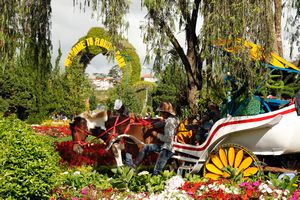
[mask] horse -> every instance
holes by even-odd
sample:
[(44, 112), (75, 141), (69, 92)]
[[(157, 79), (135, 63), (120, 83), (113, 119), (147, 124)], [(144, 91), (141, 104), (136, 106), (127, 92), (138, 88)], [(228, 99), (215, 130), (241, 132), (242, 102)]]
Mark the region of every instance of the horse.
[[(70, 124), (72, 135), (82, 135), (79, 137), (73, 137), (73, 150), (79, 148), (78, 146), (83, 144), (76, 145), (78, 142), (78, 138), (83, 139), (82, 144), (88, 135), (96, 136), (95, 140), (96, 139), (102, 139), (107, 146), (106, 150), (112, 149), (118, 167), (123, 165), (122, 156), (122, 150), (125, 150), (126, 153), (130, 153), (133, 157), (135, 159), (144, 144), (151, 143), (160, 142), (155, 138), (153, 137), (151, 133), (155, 129), (149, 129), (147, 126), (157, 120), (146, 120), (138, 118), (132, 118), (128, 116), (120, 114), (116, 115), (110, 111), (103, 111), (99, 112), (85, 112), (79, 115), (72, 125)], [(86, 125), (85, 130), (78, 129), (80, 119), (84, 119), (86, 121)], [(157, 130), (155, 131), (162, 132), (161, 130)], [(83, 152), (77, 150), (78, 153)]]
[(70, 128), (72, 136), (73, 146), (73, 151), (79, 154), (82, 154), (83, 152), (83, 146), (86, 144), (85, 141), (88, 135), (87, 119), (80, 117), (75, 117), (73, 123), (70, 123)]
[(129, 116), (121, 114), (115, 114), (114, 112), (108, 111), (108, 119), (105, 123), (106, 130), (98, 133), (98, 137), (101, 137), (107, 145), (107, 149), (112, 148), (118, 166), (123, 165), (122, 158), (122, 152), (126, 153), (130, 153), (130, 156), (132, 156), (132, 159), (136, 159), (138, 155), (144, 144), (153, 143), (159, 143), (162, 142), (152, 136), (152, 131), (156, 131), (162, 133), (163, 133), (163, 130), (149, 128), (149, 125), (158, 120), (152, 119), (147, 120), (135, 117), (134, 117), (133, 113)]

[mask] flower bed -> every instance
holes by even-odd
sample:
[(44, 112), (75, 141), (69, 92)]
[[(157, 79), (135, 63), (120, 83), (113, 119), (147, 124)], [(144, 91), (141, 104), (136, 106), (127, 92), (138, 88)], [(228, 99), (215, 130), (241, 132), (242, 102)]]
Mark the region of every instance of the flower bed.
[(103, 144), (92, 144), (84, 146), (84, 150), (82, 154), (78, 154), (73, 151), (72, 146), (73, 145), (72, 141), (67, 141), (63, 142), (57, 142), (56, 145), (56, 149), (59, 153), (61, 157), (61, 162), (63, 163), (67, 162), (69, 166), (94, 165), (115, 165), (115, 160), (113, 154), (111, 150), (107, 151), (105, 150), (106, 146)]
[(31, 125), (32, 129), (37, 133), (41, 135), (46, 135), (51, 136), (56, 138), (60, 138), (72, 135), (70, 129), (68, 125), (57, 126), (41, 125)]
[[(116, 199), (139, 200), (149, 200), (174, 199), (178, 200), (201, 199), (218, 199), (222, 200), (226, 199), (235, 200), (261, 199), (294, 200), (300, 199), (300, 189), (286, 187), (286, 189), (282, 189), (273, 185), (270, 181), (255, 181), (243, 182), (239, 184), (233, 181), (227, 180), (223, 180), (215, 181), (204, 179), (194, 182), (176, 175), (163, 182), (164, 186), (161, 191), (153, 192), (146, 191), (138, 192), (132, 192), (129, 188), (121, 190), (108, 185), (104, 189), (103, 187), (97, 188), (91, 185), (86, 186), (78, 190), (78, 193), (71, 197), (72, 200)], [(155, 188), (159, 184), (154, 180), (159, 179), (164, 179), (164, 176), (152, 176), (151, 174), (142, 172), (143, 173), (135, 174), (129, 184), (138, 180), (143, 184), (148, 185), (148, 189), (152, 191), (151, 187)], [(78, 176), (78, 170), (73, 176)], [(103, 183), (108, 180), (101, 180), (102, 185)], [(112, 182), (116, 178), (114, 175)], [(53, 196), (52, 200), (57, 199)], [(60, 197), (64, 194), (62, 193)], [(147, 182), (140, 181), (142, 180)]]

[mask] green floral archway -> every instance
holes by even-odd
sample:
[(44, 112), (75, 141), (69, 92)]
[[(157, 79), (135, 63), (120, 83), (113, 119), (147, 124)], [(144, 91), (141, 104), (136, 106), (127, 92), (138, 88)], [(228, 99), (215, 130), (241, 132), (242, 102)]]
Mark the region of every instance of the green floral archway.
[(78, 56), (80, 56), (80, 62), (84, 64), (85, 69), (92, 59), (99, 54), (109, 57), (109, 56), (114, 57), (118, 65), (123, 73), (123, 81), (127, 80), (126, 79), (126, 74), (128, 79), (128, 83), (131, 84), (136, 82), (140, 80), (141, 69), (140, 60), (134, 48), (127, 40), (123, 39), (119, 40), (122, 47), (118, 48), (111, 42), (109, 34), (105, 29), (98, 27), (93, 27), (88, 31), (87, 35), (79, 39), (79, 41), (73, 46), (66, 59), (64, 63), (65, 67), (69, 67), (72, 66), (73, 59)]

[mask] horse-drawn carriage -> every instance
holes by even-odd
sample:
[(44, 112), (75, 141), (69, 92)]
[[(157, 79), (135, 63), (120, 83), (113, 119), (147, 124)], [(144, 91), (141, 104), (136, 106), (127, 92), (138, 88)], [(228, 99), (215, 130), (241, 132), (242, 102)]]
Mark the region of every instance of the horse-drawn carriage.
[[(210, 130), (207, 137), (201, 145), (185, 144), (177, 141), (175, 136), (173, 146), (175, 153), (172, 158), (179, 160), (181, 164), (178, 169), (179, 173), (185, 170), (192, 173), (198, 173), (201, 169), (206, 177), (216, 179), (229, 176), (227, 168), (234, 169), (235, 173), (240, 172), (246, 177), (254, 175), (263, 170), (261, 162), (257, 157), (264, 156), (274, 156), (273, 160), (279, 159), (281, 155), (297, 155), (300, 151), (300, 126), (299, 105), (296, 107), (294, 103), (288, 105), (289, 102), (282, 100), (274, 100), (257, 97), (260, 101), (266, 112), (262, 114), (258, 114), (250, 116), (236, 116), (228, 115), (216, 122)], [(151, 141), (143, 134), (147, 132), (145, 128), (148, 122), (144, 120), (132, 123), (128, 117), (122, 119), (118, 118), (114, 118), (111, 125), (101, 132), (99, 136), (110, 135), (106, 141), (108, 150), (115, 145), (117, 164), (122, 166), (121, 150), (119, 141), (129, 141), (131, 145), (135, 145), (141, 149), (141, 146)], [(300, 70), (294, 66), (289, 70), (290, 64), (286, 67), (287, 62), (280, 58), (278, 62), (284, 62), (282, 66), (274, 66), (267, 63), (268, 67), (274, 68), (285, 71), (300, 74)], [(272, 111), (268, 106), (273, 103), (281, 104), (279, 108)], [(275, 55), (274, 59), (278, 59)], [(271, 64), (276, 63), (272, 61)]]
[[(235, 117), (229, 116), (221, 119), (214, 124), (209, 133), (205, 141), (200, 145), (184, 144), (177, 141), (175, 136), (173, 146), (175, 153), (172, 158), (179, 160), (181, 164), (178, 169), (179, 174), (183, 170), (193, 173), (198, 173), (201, 169), (205, 176), (214, 179), (229, 176), (225, 168), (230, 167), (241, 173), (246, 177), (263, 170), (260, 160), (256, 157), (262, 155), (277, 156), (288, 154), (300, 153), (300, 137), (299, 133), (300, 127), (300, 115), (299, 117), (294, 103), (285, 107), (268, 113), (249, 116), (239, 116)], [(130, 144), (126, 146), (136, 146), (135, 151), (130, 151), (136, 158), (139, 149), (146, 143), (152, 142), (147, 136), (145, 128), (150, 121), (141, 120), (133, 122), (127, 117), (122, 118), (115, 118), (107, 120), (113, 125), (108, 126), (100, 135), (98, 133), (98, 138), (107, 135), (105, 142), (107, 143), (107, 150), (114, 148), (117, 165), (123, 165), (122, 160), (121, 151), (128, 151), (128, 149), (120, 148), (122, 145), (119, 141), (123, 141)]]

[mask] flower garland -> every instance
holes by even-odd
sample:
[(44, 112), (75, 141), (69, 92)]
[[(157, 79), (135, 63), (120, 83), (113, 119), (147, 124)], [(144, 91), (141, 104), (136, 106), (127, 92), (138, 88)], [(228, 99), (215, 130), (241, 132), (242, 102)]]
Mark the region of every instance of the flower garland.
[(57, 138), (59, 138), (69, 136), (71, 135), (71, 133), (70, 129), (68, 125), (58, 126), (39, 125), (38, 125), (31, 125), (32, 129), (37, 133), (41, 135), (46, 135), (51, 136)]
[(77, 153), (73, 151), (73, 142), (71, 141), (66, 141), (64, 142), (57, 142), (56, 145), (56, 149), (59, 153), (61, 157), (61, 162), (63, 163), (67, 162), (69, 166), (94, 165), (115, 165), (115, 160), (113, 154), (111, 150), (107, 151), (105, 150), (106, 146), (103, 144), (93, 144), (87, 145), (83, 147), (84, 150), (82, 154), (77, 154)]

